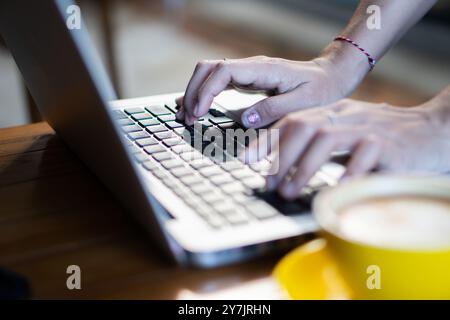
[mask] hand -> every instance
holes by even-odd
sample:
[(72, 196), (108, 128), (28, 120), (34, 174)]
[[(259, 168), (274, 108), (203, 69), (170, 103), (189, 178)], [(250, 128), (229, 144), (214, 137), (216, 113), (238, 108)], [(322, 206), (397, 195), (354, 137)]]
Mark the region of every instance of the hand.
[[(338, 68), (338, 63), (334, 61), (335, 54), (328, 54), (308, 62), (291, 61), (278, 58), (270, 58), (261, 56), (235, 60), (223, 60), (205, 61), (198, 63), (188, 85), (185, 95), (176, 101), (181, 107), (177, 115), (178, 119), (190, 124), (208, 112), (214, 98), (230, 85), (241, 88), (256, 90), (266, 90), (275, 94), (250, 107), (242, 114), (242, 123), (247, 127), (258, 128), (269, 124), (277, 120), (286, 114), (293, 111), (333, 102), (349, 94), (356, 86), (362, 78), (362, 75), (351, 75), (352, 68)], [(356, 66), (354, 58), (352, 63)], [(365, 75), (366, 70), (362, 70)]]
[(319, 168), (330, 159), (330, 154), (334, 151), (351, 151), (351, 156), (344, 177), (361, 175), (375, 169), (387, 171), (397, 171), (444, 172), (450, 171), (450, 86), (445, 91), (425, 104), (415, 107), (396, 107), (385, 104), (377, 104), (345, 99), (327, 106), (298, 112), (289, 115), (274, 125), (273, 129), (279, 129), (279, 143), (269, 146), (264, 145), (265, 137), (260, 137), (259, 141), (252, 143), (247, 151), (246, 161), (251, 162), (266, 155), (271, 150), (277, 150), (277, 172), (267, 178), (267, 189), (278, 189), (279, 193), (287, 198), (295, 198)]

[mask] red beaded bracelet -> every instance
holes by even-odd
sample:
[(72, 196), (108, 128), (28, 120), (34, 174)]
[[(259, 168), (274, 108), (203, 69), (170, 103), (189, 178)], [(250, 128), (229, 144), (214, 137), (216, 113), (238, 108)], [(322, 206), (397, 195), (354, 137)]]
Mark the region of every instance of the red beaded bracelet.
[(361, 47), (355, 42), (349, 38), (347, 37), (341, 36), (339, 36), (335, 38), (334, 41), (344, 41), (349, 43), (355, 47), (367, 56), (370, 67), (370, 71), (372, 71), (375, 66), (376, 62), (376, 61), (366, 50)]

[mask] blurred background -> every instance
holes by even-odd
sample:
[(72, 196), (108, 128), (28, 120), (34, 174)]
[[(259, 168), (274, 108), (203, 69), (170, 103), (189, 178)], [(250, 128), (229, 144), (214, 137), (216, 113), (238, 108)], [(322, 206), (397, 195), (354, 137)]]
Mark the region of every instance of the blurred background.
[[(236, 58), (257, 55), (276, 56), (296, 60), (309, 59), (317, 55), (343, 28), (358, 4), (358, 0), (156, 0), (83, 0), (78, 2), (84, 19), (109, 71), (120, 98), (126, 98), (166, 93), (184, 90), (197, 61), (204, 59)], [(408, 106), (423, 102), (450, 83), (450, 1), (440, 0), (426, 17), (407, 34), (398, 45), (385, 56), (355, 94), (354, 98)], [(36, 110), (12, 58), (0, 40), (0, 128), (40, 121), (40, 115)]]

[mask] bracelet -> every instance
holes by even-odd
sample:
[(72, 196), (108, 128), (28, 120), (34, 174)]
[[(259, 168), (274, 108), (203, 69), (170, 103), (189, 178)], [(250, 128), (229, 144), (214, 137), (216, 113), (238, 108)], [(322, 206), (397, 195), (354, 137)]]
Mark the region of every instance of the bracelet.
[(335, 38), (334, 41), (344, 41), (349, 43), (355, 47), (367, 56), (370, 67), (370, 71), (372, 71), (375, 66), (376, 62), (376, 61), (366, 50), (361, 47), (355, 42), (349, 38), (347, 37), (341, 36), (339, 36)]

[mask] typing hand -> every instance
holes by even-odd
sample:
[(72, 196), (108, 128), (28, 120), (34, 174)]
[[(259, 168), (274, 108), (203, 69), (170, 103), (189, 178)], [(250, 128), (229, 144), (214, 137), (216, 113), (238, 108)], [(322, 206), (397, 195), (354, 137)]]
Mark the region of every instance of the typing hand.
[(344, 177), (361, 175), (376, 169), (388, 171), (450, 172), (450, 87), (425, 104), (415, 107), (396, 107), (385, 104), (376, 104), (346, 99), (327, 106), (293, 113), (284, 118), (272, 127), (279, 130), (279, 142), (272, 145), (266, 145), (267, 138), (262, 137), (250, 145), (245, 156), (247, 162), (256, 161), (256, 157), (262, 157), (271, 151), (277, 152), (276, 172), (267, 178), (267, 189), (276, 190), (286, 198), (295, 198), (319, 168), (328, 161), (333, 151), (352, 151)]
[(305, 62), (291, 61), (278, 58), (271, 58), (259, 56), (244, 59), (203, 61), (198, 63), (190, 80), (184, 97), (179, 98), (177, 102), (181, 107), (177, 115), (180, 120), (184, 119), (187, 124), (191, 124), (197, 119), (207, 113), (214, 98), (230, 85), (241, 88), (270, 91), (273, 95), (248, 108), (242, 115), (242, 123), (247, 127), (257, 128), (270, 124), (290, 112), (310, 107), (331, 103), (349, 94), (356, 84), (352, 77), (336, 70), (336, 65), (331, 58), (323, 57)]

